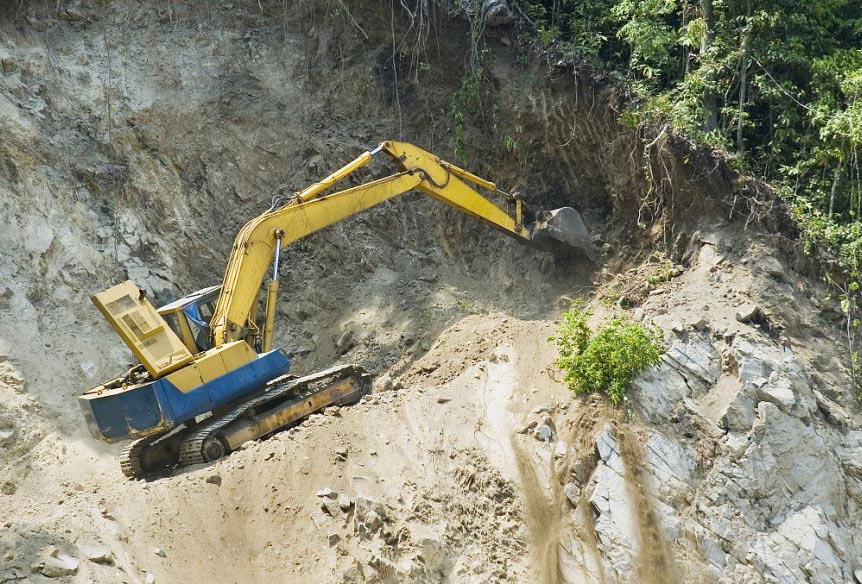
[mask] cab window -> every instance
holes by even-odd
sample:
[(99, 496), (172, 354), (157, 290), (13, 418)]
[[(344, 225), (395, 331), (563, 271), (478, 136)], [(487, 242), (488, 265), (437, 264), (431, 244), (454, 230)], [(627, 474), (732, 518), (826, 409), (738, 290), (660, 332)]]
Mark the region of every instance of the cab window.
[(169, 313), (165, 314), (162, 314), (162, 316), (168, 325), (175, 334), (181, 339), (183, 338), (179, 325), (178, 319), (176, 313)]
[(204, 302), (198, 305), (200, 315), (205, 322), (210, 323), (215, 307), (215, 303), (212, 299), (211, 301)]

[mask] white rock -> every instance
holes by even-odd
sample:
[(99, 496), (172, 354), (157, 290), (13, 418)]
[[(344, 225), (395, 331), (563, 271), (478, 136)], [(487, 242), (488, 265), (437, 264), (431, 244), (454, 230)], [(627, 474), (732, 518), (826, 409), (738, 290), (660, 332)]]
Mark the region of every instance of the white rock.
[(43, 255), (49, 248), (54, 239), (54, 231), (45, 219), (33, 215), (25, 226), (22, 232), (22, 240), (25, 250), (32, 254), (39, 256)]
[(325, 488), (320, 489), (315, 493), (317, 497), (334, 499), (338, 499), (339, 493), (328, 487), (323, 487)]
[(338, 496), (337, 501), (340, 509), (345, 512), (349, 511), (352, 506), (352, 500), (346, 495), (342, 494)]
[(765, 401), (775, 404), (782, 412), (789, 414), (796, 402), (796, 399), (788, 383), (780, 383), (776, 384), (766, 384), (756, 390), (755, 396), (760, 401)]
[(632, 400), (636, 411), (646, 421), (654, 423), (666, 422), (671, 418), (676, 407), (686, 398), (697, 398), (711, 388), (718, 380), (722, 371), (722, 361), (708, 334), (692, 334), (685, 342), (676, 341), (662, 358), (660, 364), (638, 375), (632, 382)]
[(376, 379), (373, 384), (373, 392), (378, 393), (387, 391), (391, 391), (394, 387), (393, 379), (390, 375), (384, 374)]
[(33, 565), (34, 570), (49, 578), (57, 578), (72, 575), (77, 573), (79, 565), (78, 560), (64, 553), (62, 553), (54, 546), (48, 546), (40, 552), (40, 560)]
[(159, 547), (156, 547), (152, 549), (153, 553), (158, 556), (164, 558), (166, 557), (166, 553), (164, 549)]
[(612, 455), (618, 454), (618, 446), (613, 427), (609, 425), (606, 425), (601, 432), (596, 435), (595, 440), (596, 448), (600, 458), (603, 462), (607, 463), (610, 459)]
[(573, 507), (577, 507), (581, 494), (581, 489), (575, 483), (571, 482), (564, 485), (563, 492), (569, 502)]
[(589, 500), (592, 507), (599, 515), (595, 522), (595, 530), (599, 548), (606, 560), (607, 565), (618, 578), (631, 573), (633, 559), (637, 552), (639, 537), (638, 523), (634, 502), (631, 498), (630, 491), (622, 475), (607, 465), (601, 463), (594, 473), (595, 487)]
[(554, 451), (554, 457), (557, 459), (561, 459), (566, 457), (568, 453), (568, 447), (566, 442), (561, 440), (557, 442)]

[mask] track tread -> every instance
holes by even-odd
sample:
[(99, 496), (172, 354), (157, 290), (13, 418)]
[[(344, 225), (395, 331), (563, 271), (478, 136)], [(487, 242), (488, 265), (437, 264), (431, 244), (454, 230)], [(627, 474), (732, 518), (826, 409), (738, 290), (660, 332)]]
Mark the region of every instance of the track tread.
[(153, 441), (153, 437), (145, 437), (136, 440), (126, 446), (120, 454), (120, 462), (121, 470), (126, 477), (130, 479), (139, 479), (144, 477), (146, 472), (141, 461), (141, 455), (146, 447)]
[[(332, 378), (338, 378), (352, 374), (366, 375), (361, 367), (354, 365), (337, 366), (302, 377), (283, 376), (270, 382), (271, 387), (262, 394), (246, 402), (240, 404), (212, 421), (205, 422), (203, 427), (192, 433), (184, 439), (180, 446), (180, 466), (184, 466), (208, 462), (203, 453), (203, 442), (211, 436), (217, 436), (219, 431), (238, 419), (248, 411), (271, 400), (299, 390), (303, 387)], [(316, 394), (316, 389), (308, 388), (308, 395)], [(301, 391), (297, 396), (302, 395)]]

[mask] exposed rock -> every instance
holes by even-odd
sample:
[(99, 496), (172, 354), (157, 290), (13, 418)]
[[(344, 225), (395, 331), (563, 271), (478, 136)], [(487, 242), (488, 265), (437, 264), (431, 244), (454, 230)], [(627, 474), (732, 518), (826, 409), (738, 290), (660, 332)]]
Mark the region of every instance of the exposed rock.
[(757, 269), (762, 271), (775, 278), (780, 279), (784, 278), (785, 269), (781, 262), (773, 256), (765, 255), (758, 259), (755, 265)]
[[(595, 486), (589, 500), (591, 506), (598, 516), (595, 522), (595, 530), (599, 548), (609, 569), (618, 577), (631, 572), (633, 556), (636, 552), (638, 539), (635, 505), (630, 496), (630, 492), (621, 473), (604, 462), (596, 470), (593, 476)], [(608, 449), (609, 462), (616, 460), (619, 464), (614, 466), (622, 467), (622, 461), (614, 449)]]
[(353, 332), (351, 330), (347, 330), (339, 335), (335, 342), (335, 348), (339, 355), (342, 355), (355, 346), (355, 340)]
[(84, 556), (88, 561), (99, 564), (105, 564), (109, 565), (114, 563), (113, 554), (107, 547), (101, 546), (85, 547), (83, 553)]
[(838, 404), (827, 397), (821, 391), (815, 390), (813, 392), (818, 409), (823, 413), (827, 420), (842, 429), (847, 428), (851, 420), (850, 416), (846, 410)]
[(546, 418), (542, 423), (538, 425), (534, 433), (534, 437), (541, 442), (552, 442), (556, 436), (556, 431), (553, 422), (550, 418)]
[(528, 434), (536, 428), (538, 424), (538, 420), (533, 420), (521, 427), (516, 431), (519, 434)]
[(68, 555), (61, 552), (54, 546), (49, 546), (40, 551), (39, 558), (32, 566), (33, 572), (37, 572), (49, 578), (58, 578), (75, 574), (78, 570), (79, 564), (78, 560)]
[(332, 517), (339, 517), (341, 514), (341, 508), (337, 501), (337, 500), (326, 497), (321, 499), (320, 505), (322, 510), (327, 514)]
[(337, 499), (339, 495), (338, 492), (328, 487), (325, 487), (319, 490), (314, 494), (318, 497), (324, 498)]
[(342, 494), (337, 497), (337, 502), (340, 509), (344, 512), (348, 512), (352, 506), (353, 503), (349, 497), (343, 494)]
[(360, 538), (368, 539), (379, 531), (388, 517), (386, 509), (382, 504), (364, 497), (359, 497), (355, 499), (354, 525), (356, 533)]
[(759, 317), (762, 313), (761, 309), (756, 304), (744, 304), (738, 308), (735, 317), (738, 322), (743, 323), (750, 323)]
[(512, 22), (513, 18), (512, 13), (507, 4), (507, 0), (485, 0), (483, 6), (482, 11), (486, 24), (491, 27), (500, 26)]
[(659, 432), (651, 431), (644, 447), (644, 463), (648, 474), (653, 480), (647, 482), (647, 486), (651, 492), (659, 495), (662, 499), (670, 501), (686, 491), (692, 484), (695, 464), (685, 449)]
[(166, 558), (166, 553), (164, 549), (159, 547), (155, 547), (152, 551), (156, 555), (162, 558)]
[(373, 386), (373, 391), (377, 393), (394, 390), (394, 385), (393, 380), (391, 376), (386, 374), (379, 377), (374, 381)]
[(595, 454), (592, 454), (577, 460), (572, 464), (571, 469), (572, 477), (575, 483), (581, 486), (586, 484), (591, 474), (595, 468), (597, 460)]
[(645, 421), (656, 423), (668, 421), (674, 414), (675, 410), (687, 398), (700, 396), (716, 383), (722, 372), (721, 358), (707, 334), (691, 334), (685, 342), (676, 341), (662, 358), (660, 364), (638, 375), (632, 382), (632, 397), (635, 409)]
[(784, 413), (789, 414), (792, 408), (796, 404), (796, 399), (788, 382), (785, 383), (765, 384), (757, 388), (755, 394), (756, 398), (761, 401), (766, 401), (775, 405)]
[(220, 486), (222, 482), (221, 476), (218, 474), (211, 474), (213, 475), (209, 475), (206, 479), (206, 483), (213, 484), (217, 486)]
[(581, 493), (581, 488), (573, 482), (571, 482), (564, 485), (563, 492), (572, 507), (576, 507), (579, 501)]
[(327, 537), (327, 542), (329, 547), (333, 547), (337, 545), (341, 540), (341, 536), (337, 533), (332, 532)]
[(568, 453), (568, 444), (564, 441), (558, 441), (555, 446), (554, 453), (554, 458), (559, 459), (565, 458)]

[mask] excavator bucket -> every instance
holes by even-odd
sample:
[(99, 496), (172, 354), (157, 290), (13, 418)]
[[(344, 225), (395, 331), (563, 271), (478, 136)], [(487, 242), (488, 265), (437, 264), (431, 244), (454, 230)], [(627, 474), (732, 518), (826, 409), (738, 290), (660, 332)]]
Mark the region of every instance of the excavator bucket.
[(537, 247), (558, 254), (566, 255), (574, 250), (579, 251), (591, 261), (596, 260), (596, 251), (582, 218), (576, 210), (570, 207), (564, 207), (539, 213), (532, 229), (532, 240)]

